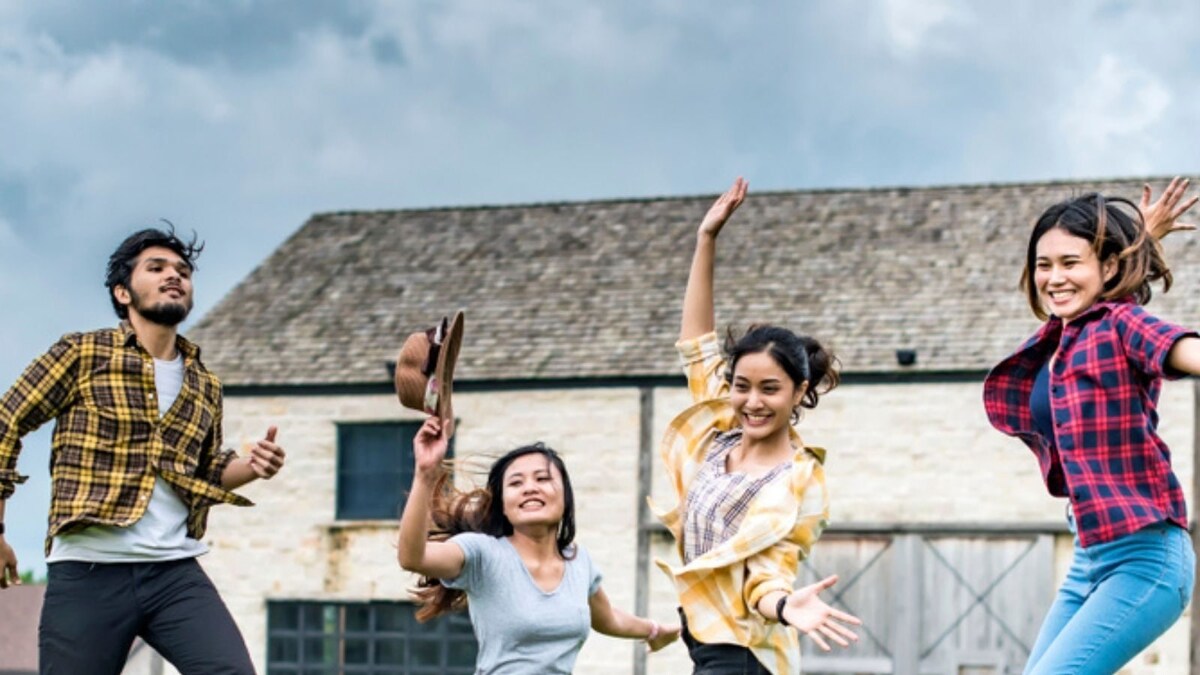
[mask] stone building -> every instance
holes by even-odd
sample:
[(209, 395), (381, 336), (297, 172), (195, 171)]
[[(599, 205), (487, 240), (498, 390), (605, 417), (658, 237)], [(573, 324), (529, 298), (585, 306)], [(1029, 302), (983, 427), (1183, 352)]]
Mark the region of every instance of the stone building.
[[(671, 543), (643, 506), (647, 493), (670, 503), (657, 456), (657, 438), (687, 398), (673, 349), (695, 230), (712, 196), (316, 214), (189, 332), (225, 385), (227, 443), (251, 442), (273, 423), (289, 452), (288, 466), (276, 480), (247, 488), (257, 508), (214, 508), (205, 566), (223, 591), (260, 667), (268, 673), (468, 673), (474, 641), (465, 617), (418, 626), (404, 590), (413, 583), (395, 564), (396, 517), (411, 477), (411, 439), (420, 417), (399, 407), (391, 388), (389, 366), (404, 336), (461, 307), (468, 318), (456, 383), (457, 457), (482, 462), (518, 444), (540, 439), (563, 452), (577, 492), (579, 538), (604, 571), (604, 587), (617, 606), (667, 620), (676, 611), (672, 590), (651, 559), (674, 556)], [(1018, 673), (1071, 554), (1062, 503), (1047, 496), (1034, 459), (1021, 443), (991, 430), (982, 411), (981, 384), (986, 371), (1037, 327), (1017, 284), (1030, 223), (1046, 205), (1092, 188), (1136, 199), (1142, 181), (1115, 181), (753, 193), (720, 237), (717, 270), (718, 325), (779, 322), (830, 343), (844, 363), (844, 382), (800, 423), (805, 442), (826, 447), (833, 523), (804, 570), (806, 578), (837, 571), (842, 579), (831, 599), (867, 621), (858, 647), (826, 656), (805, 645), (805, 672)], [(686, 651), (680, 643), (648, 658), (640, 644), (592, 635), (580, 656), (577, 673), (688, 673)], [(1186, 233), (1166, 242), (1178, 288), (1150, 303), (1155, 313), (1183, 323), (1200, 323), (1200, 242)], [(1161, 429), (1191, 500), (1198, 400), (1190, 382), (1175, 382), (1163, 392)], [(1192, 641), (1190, 613), (1127, 669), (1131, 673), (1169, 675), (1188, 671)]]

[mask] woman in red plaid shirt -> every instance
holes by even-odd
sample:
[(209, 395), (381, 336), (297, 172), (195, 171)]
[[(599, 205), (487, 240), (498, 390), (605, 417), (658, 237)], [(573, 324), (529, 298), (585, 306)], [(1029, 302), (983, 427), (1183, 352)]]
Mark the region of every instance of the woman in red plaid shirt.
[(1037, 220), (1029, 241), (1022, 283), (1033, 312), (1046, 323), (1018, 350), (995, 367), (986, 379), (983, 398), (990, 422), (1002, 432), (1018, 437), (1034, 451), (1050, 494), (1068, 499), (1068, 521), (1075, 538), (1074, 559), (1027, 661), (1025, 673), (1114, 673), (1166, 630), (1179, 618), (1193, 593), (1195, 557), (1187, 532), (1187, 514), (1181, 484), (1171, 468), (1169, 449), (1158, 435), (1156, 406), (1162, 379), (1200, 373), (1200, 340), (1195, 332), (1152, 317), (1142, 306), (1151, 298), (1151, 282), (1162, 281), (1166, 292), (1172, 279), (1157, 239), (1173, 230), (1194, 228), (1175, 222), (1197, 199), (1182, 200), (1188, 182), (1175, 179), (1154, 205), (1146, 186), (1140, 210), (1130, 201), (1091, 193), (1050, 207)]

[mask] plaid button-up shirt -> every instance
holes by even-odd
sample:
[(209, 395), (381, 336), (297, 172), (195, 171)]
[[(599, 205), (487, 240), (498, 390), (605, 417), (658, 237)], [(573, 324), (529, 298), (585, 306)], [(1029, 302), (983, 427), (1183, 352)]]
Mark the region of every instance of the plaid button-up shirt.
[[(691, 634), (703, 643), (726, 643), (747, 646), (772, 674), (799, 675), (800, 653), (796, 631), (764, 618), (754, 609), (761, 598), (774, 591), (791, 592), (801, 563), (827, 524), (828, 500), (822, 464), (826, 453), (820, 448), (804, 447), (796, 452), (787, 480), (767, 481), (750, 503), (736, 532), (698, 557), (679, 567), (657, 559), (656, 564), (673, 579)], [(676, 497), (676, 505), (668, 510), (650, 506), (674, 536), (682, 560), (688, 489), (694, 484), (714, 443), (725, 433), (735, 428), (736, 421), (724, 375), (725, 365), (715, 332), (677, 344), (694, 404), (672, 420), (659, 447)], [(801, 448), (801, 440), (793, 428), (791, 432), (793, 444)]]
[(204, 534), (209, 506), (219, 503), (250, 505), (250, 501), (221, 488), (221, 474), (236, 454), (222, 450), (222, 396), (220, 382), (200, 363), (200, 349), (180, 336), (176, 341), (184, 362), (183, 386), (171, 409), (160, 419), (156, 395), (152, 356), (141, 347), (128, 324), (122, 323), (118, 328), (66, 335), (30, 365), (0, 401), (0, 499), (7, 499), (26, 478), (15, 471), (22, 437), (51, 419), (57, 419), (52, 439), (51, 460), (52, 492), (46, 550), (48, 555), (53, 536), (93, 524), (128, 526), (143, 516), (158, 474), (170, 484), (189, 507), (188, 535), (199, 540)]
[[(1109, 542), (1154, 523), (1168, 521), (1187, 527), (1186, 507), (1181, 484), (1171, 468), (1169, 450), (1157, 433), (1157, 402), (1163, 378), (1178, 375), (1168, 372), (1167, 357), (1176, 340), (1196, 333), (1158, 319), (1132, 301), (1100, 302), (1069, 324), (1053, 317), (1018, 350), (992, 369), (984, 384), (984, 404), (990, 423), (1001, 432), (1018, 437), (1032, 449), (1038, 460), (1049, 493), (1070, 499), (1080, 541), (1084, 547)], [(1037, 431), (1029, 404), (1036, 374), (1055, 353), (1049, 372), (1050, 400), (1055, 437), (1047, 439)]]

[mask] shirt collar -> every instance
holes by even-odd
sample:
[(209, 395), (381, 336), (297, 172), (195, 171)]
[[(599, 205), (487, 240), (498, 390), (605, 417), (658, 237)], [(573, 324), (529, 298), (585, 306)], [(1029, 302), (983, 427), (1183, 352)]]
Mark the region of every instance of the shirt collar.
[[(176, 345), (177, 349), (184, 358), (185, 361), (198, 360), (200, 355), (200, 348), (182, 336), (177, 334), (176, 339)], [(119, 323), (118, 329), (121, 339), (121, 344), (126, 347), (130, 347), (138, 345), (137, 336), (131, 325), (126, 319)]]
[[(1096, 315), (1107, 313), (1115, 308), (1128, 304), (1136, 304), (1136, 299), (1131, 295), (1116, 299), (1098, 301), (1083, 312), (1074, 322), (1081, 318), (1089, 318)], [(1051, 324), (1057, 323), (1064, 327), (1070, 324), (1052, 315), (1043, 328), (1043, 331)]]

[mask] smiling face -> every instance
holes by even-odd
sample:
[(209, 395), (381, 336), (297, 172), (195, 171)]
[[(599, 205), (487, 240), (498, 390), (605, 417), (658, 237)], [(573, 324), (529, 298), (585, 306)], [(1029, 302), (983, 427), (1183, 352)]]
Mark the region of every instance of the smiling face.
[(134, 263), (128, 287), (119, 284), (113, 290), (114, 298), (132, 314), (136, 314), (153, 323), (170, 327), (178, 324), (185, 319), (193, 306), (192, 267), (178, 254), (166, 247), (153, 246), (143, 250)]
[(565, 505), (563, 482), (560, 472), (547, 456), (534, 452), (517, 457), (509, 464), (504, 473), (502, 487), (502, 496), (504, 515), (514, 528), (543, 526), (557, 529), (563, 518)]
[(1033, 274), (1034, 283), (1044, 307), (1051, 313), (1066, 322), (1078, 317), (1096, 302), (1104, 291), (1106, 282), (1113, 278), (1118, 266), (1114, 258), (1101, 262), (1088, 240), (1075, 236), (1060, 228), (1054, 228), (1045, 232), (1036, 244), (1035, 268)]
[(754, 440), (764, 440), (779, 434), (787, 434), (793, 412), (799, 405), (805, 389), (805, 384), (797, 387), (785, 370), (766, 352), (747, 353), (737, 360), (731, 386), (730, 401), (737, 415), (745, 437)]

